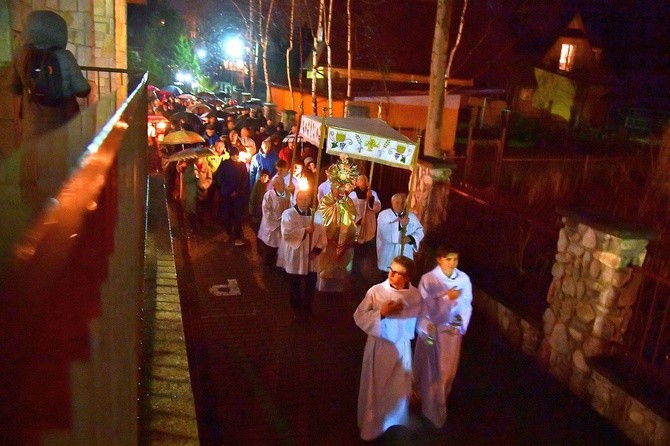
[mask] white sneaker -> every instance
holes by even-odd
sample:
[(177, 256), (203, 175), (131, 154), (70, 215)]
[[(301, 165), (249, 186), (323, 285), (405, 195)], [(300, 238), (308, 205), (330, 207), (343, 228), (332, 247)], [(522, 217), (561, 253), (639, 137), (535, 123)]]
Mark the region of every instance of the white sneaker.
[(234, 241), (234, 245), (237, 246), (242, 246), (246, 243), (241, 239), (237, 239)]

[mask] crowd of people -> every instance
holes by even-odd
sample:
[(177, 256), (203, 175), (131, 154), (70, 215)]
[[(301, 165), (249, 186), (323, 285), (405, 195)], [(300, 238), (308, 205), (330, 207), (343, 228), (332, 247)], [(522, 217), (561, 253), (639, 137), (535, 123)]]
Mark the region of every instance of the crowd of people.
[[(165, 164), (169, 192), (182, 202), (192, 233), (207, 219), (220, 225), (236, 246), (246, 245), (241, 228), (243, 219), (247, 213), (265, 268), (281, 268), (288, 277), (290, 304), (296, 323), (310, 319), (315, 293), (344, 293), (348, 277), (364, 275), (363, 259), (376, 257), (376, 269), (380, 282), (369, 289), (354, 313), (354, 321), (368, 336), (364, 352), (358, 403), (358, 422), (361, 438), (372, 441), (391, 427), (409, 424), (411, 402), (420, 401), (422, 415), (438, 428), (446, 422), (446, 403), (459, 362), (461, 339), (467, 330), (472, 310), (472, 288), (469, 277), (458, 269), (458, 251), (445, 247), (437, 248), (435, 268), (422, 276), (417, 287), (411, 284), (417, 270), (413, 259), (423, 239), (423, 228), (416, 215), (408, 209), (406, 193), (396, 193), (391, 198), (391, 207), (383, 210), (378, 194), (371, 189), (368, 177), (359, 173), (359, 165), (351, 159), (340, 157), (323, 169), (323, 182), (317, 173), (315, 148), (309, 145), (295, 146), (298, 138), (296, 125), (286, 134), (280, 125), (268, 135), (267, 127), (242, 126), (238, 134), (238, 120), (230, 116), (224, 126), (216, 126), (215, 119), (205, 124), (202, 136), (211, 149), (206, 156)], [(270, 122), (253, 113), (239, 117), (247, 122)], [(173, 122), (171, 131), (181, 130), (185, 123)], [(163, 147), (165, 160), (170, 150)], [(418, 339), (412, 352), (412, 339)]]

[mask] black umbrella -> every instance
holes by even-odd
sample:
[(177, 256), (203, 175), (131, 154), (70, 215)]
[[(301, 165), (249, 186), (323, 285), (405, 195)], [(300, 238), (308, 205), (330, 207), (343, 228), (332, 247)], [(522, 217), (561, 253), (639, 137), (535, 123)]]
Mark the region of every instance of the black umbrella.
[(239, 106), (245, 109), (262, 109), (263, 107), (263, 103), (258, 101), (254, 101), (250, 100), (239, 104)]
[(170, 117), (170, 119), (178, 119), (193, 128), (189, 130), (191, 130), (197, 133), (201, 133), (203, 129), (204, 125), (201, 119), (197, 114), (183, 111), (174, 113)]
[(205, 101), (209, 100), (217, 98), (215, 97), (217, 96), (213, 93), (209, 92), (198, 92), (200, 93), (196, 93), (195, 96), (200, 99)]

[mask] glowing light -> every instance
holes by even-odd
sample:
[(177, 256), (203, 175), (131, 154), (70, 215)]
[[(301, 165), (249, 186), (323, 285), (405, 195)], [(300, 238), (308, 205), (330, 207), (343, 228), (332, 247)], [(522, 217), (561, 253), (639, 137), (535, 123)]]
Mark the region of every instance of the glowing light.
[(308, 190), (309, 188), (309, 183), (307, 179), (308, 178), (303, 177), (299, 179), (298, 180), (299, 186), (299, 190)]
[(239, 152), (239, 161), (246, 162), (250, 160), (251, 158), (251, 157), (250, 153), (245, 150)]
[(244, 43), (239, 36), (229, 36), (224, 40), (223, 44), (225, 53), (228, 58), (235, 59), (241, 59), (244, 54)]
[(207, 50), (203, 48), (201, 48), (196, 51), (196, 54), (199, 59), (204, 59), (207, 55)]
[(167, 122), (165, 121), (161, 121), (156, 124), (156, 126), (157, 130), (161, 131), (165, 131), (167, 127)]

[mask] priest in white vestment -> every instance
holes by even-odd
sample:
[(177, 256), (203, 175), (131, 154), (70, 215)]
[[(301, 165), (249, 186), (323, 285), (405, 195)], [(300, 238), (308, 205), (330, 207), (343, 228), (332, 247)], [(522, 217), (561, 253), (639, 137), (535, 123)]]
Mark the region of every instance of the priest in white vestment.
[(436, 252), (437, 267), (422, 276), (419, 287), (423, 303), (417, 326), (418, 337), (413, 360), (415, 383), (416, 390), (420, 397), (423, 415), (440, 429), (446, 422), (446, 404), (459, 365), (462, 336), (466, 333), (472, 313), (472, 284), (467, 274), (457, 268), (458, 262), (458, 254), (455, 250), (442, 246)]
[(279, 177), (274, 177), (272, 181), (272, 188), (264, 194), (262, 202), (262, 218), (257, 235), (258, 239), (264, 244), (263, 250), (264, 258), (266, 265), (271, 265), (275, 263), (277, 252), (281, 238), (281, 218), (282, 214), (289, 206), (289, 198), (284, 181)]
[(312, 218), (312, 211), (309, 207), (311, 199), (310, 193), (306, 190), (299, 190), (296, 196), (297, 203), (283, 212), (281, 218), (281, 238), (278, 265), (284, 268), (290, 279), (290, 302), (295, 321), (303, 321), (309, 316), (316, 285), (320, 254), (327, 245), (327, 241), (321, 215), (317, 212)]
[(392, 426), (409, 424), (409, 401), (412, 391), (412, 357), (410, 341), (415, 337), (416, 318), (421, 307), (421, 297), (418, 291), (409, 281), (415, 272), (414, 262), (406, 257), (400, 256), (393, 259), (387, 280), (370, 288), (354, 314), (354, 320), (361, 329), (368, 334), (363, 357), (358, 403), (357, 419), (361, 438), (368, 441), (377, 438)]
[(377, 257), (377, 265), (379, 270), (386, 272), (395, 256), (402, 255), (412, 259), (424, 236), (423, 228), (416, 215), (406, 208), (407, 194), (398, 193), (393, 195), (391, 199), (391, 207), (380, 212), (377, 219), (377, 233), (376, 237)]

